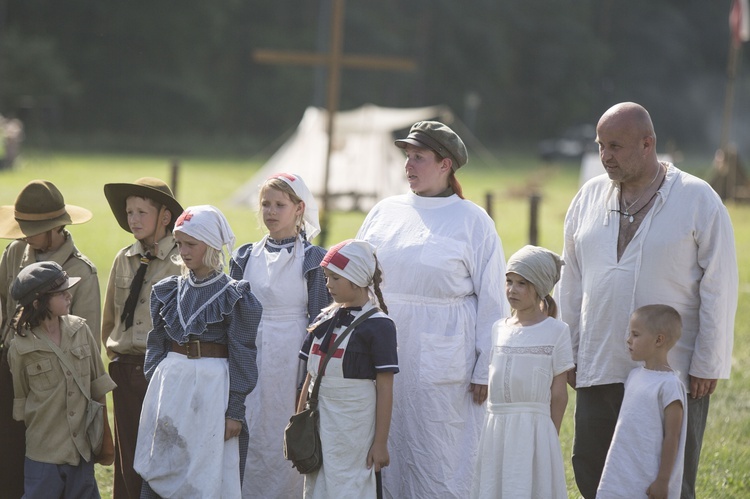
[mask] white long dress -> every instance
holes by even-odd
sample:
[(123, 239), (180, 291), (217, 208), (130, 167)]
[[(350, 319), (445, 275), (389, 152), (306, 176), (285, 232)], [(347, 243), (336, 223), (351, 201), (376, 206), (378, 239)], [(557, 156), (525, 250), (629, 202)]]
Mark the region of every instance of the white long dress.
[(248, 396), (246, 400), (248, 428), (250, 439), (242, 490), (243, 498), (275, 498), (302, 497), (303, 477), (283, 457), (283, 433), (289, 417), (295, 412), (295, 402), (297, 391), (298, 352), (306, 333), (308, 319), (307, 308), (307, 285), (302, 271), (305, 253), (302, 240), (298, 238), (292, 251), (269, 252), (265, 250), (266, 242), (266, 238), (254, 245), (246, 266), (243, 278), (251, 283), (251, 289), (264, 308), (256, 340), (259, 377), (256, 387)]
[(537, 324), (527, 327), (509, 326), (506, 318), (498, 322), (493, 329), (493, 349), (491, 359), (489, 393), (485, 422), (480, 442), (480, 453), (471, 498), (540, 498), (551, 499), (567, 497), (565, 475), (559, 438), (550, 414), (551, 386), (553, 378), (574, 367), (569, 327), (563, 322), (550, 317)]
[(469, 389), (470, 383), (487, 384), (492, 324), (510, 312), (504, 296), (505, 256), (493, 222), (480, 207), (455, 195), (447, 197), (424, 197), (408, 194), (383, 200), (370, 211), (357, 236), (375, 245), (384, 276), (382, 288), (385, 302), (398, 330), (398, 350), (400, 373), (394, 380), (394, 402), (389, 440), (390, 466), (383, 470), (384, 496), (396, 498), (466, 498), (471, 492), (484, 407), (474, 403)]

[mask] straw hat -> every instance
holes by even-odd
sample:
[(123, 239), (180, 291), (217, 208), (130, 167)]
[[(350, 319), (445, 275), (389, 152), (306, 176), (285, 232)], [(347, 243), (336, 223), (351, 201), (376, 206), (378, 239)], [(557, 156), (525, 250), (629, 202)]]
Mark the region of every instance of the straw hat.
[(120, 226), (128, 232), (132, 232), (128, 223), (126, 209), (126, 201), (128, 197), (135, 196), (150, 199), (165, 206), (171, 213), (173, 222), (182, 214), (183, 209), (179, 203), (174, 197), (172, 191), (166, 183), (159, 179), (151, 177), (144, 177), (137, 180), (133, 183), (112, 183), (104, 185), (104, 192), (113, 213)]
[(63, 196), (57, 187), (51, 182), (44, 180), (33, 180), (26, 185), (18, 196), (14, 206), (0, 206), (0, 238), (13, 239), (19, 239), (41, 234), (60, 226), (85, 223), (92, 218), (92, 213), (87, 209), (65, 203)]

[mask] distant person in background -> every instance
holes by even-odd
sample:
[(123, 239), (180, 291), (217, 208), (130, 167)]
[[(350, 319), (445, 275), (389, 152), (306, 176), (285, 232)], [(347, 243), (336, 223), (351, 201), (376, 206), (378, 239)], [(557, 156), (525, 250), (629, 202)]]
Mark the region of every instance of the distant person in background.
[(70, 290), (71, 296), (70, 314), (84, 318), (100, 349), (100, 333), (101, 309), (99, 284), (96, 268), (75, 246), (71, 234), (64, 228), (68, 225), (84, 223), (93, 218), (90, 211), (80, 207), (66, 204), (62, 194), (53, 183), (45, 180), (33, 180), (24, 187), (13, 206), (0, 206), (0, 238), (15, 239), (6, 248), (0, 260), (0, 304), (3, 310), (0, 331), (2, 354), (0, 362), (0, 450), (0, 488), (4, 497), (12, 499), (20, 497), (23, 493), (23, 482), (25, 445), (23, 423), (12, 420), (13, 387), (7, 360), (7, 352), (14, 335), (12, 322), (17, 312), (18, 303), (13, 298), (10, 291), (12, 283), (22, 269), (33, 263), (44, 261), (53, 261), (62, 267), (70, 277), (76, 277), (82, 280)]
[(631, 312), (644, 305), (660, 303), (672, 306), (681, 315), (684, 328), (680, 339), (669, 353), (669, 362), (689, 391), (687, 436), (682, 491), (682, 498), (695, 498), (695, 482), (710, 398), (720, 378), (727, 378), (730, 374), (734, 324), (738, 293), (738, 272), (733, 231), (729, 216), (720, 199), (707, 183), (676, 168), (673, 164), (659, 161), (656, 154), (656, 135), (648, 111), (636, 103), (619, 103), (605, 112), (596, 126), (601, 161), (607, 174), (588, 181), (573, 199), (565, 218), (564, 262), (559, 290), (562, 319), (570, 325), (576, 370), (569, 372), (569, 384), (576, 389), (575, 432), (572, 462), (579, 490), (586, 499), (595, 497), (622, 401), (625, 379), (637, 363), (631, 359), (625, 341)]
[(284, 428), (296, 408), (297, 391), (306, 371), (299, 372), (298, 352), (307, 334), (307, 327), (331, 301), (321, 263), (325, 253), (324, 249), (309, 242), (320, 232), (317, 204), (300, 175), (280, 173), (266, 180), (259, 190), (260, 216), (269, 233), (260, 242), (243, 245), (235, 251), (230, 262), (230, 276), (238, 280), (244, 279), (250, 283), (252, 292), (264, 308), (256, 340), (257, 349), (258, 383), (246, 400), (250, 444), (243, 486), (243, 498), (302, 497), (303, 477), (285, 461), (282, 451)]
[(382, 288), (385, 300), (398, 331), (400, 374), (394, 384), (393, 420), (389, 440), (391, 466), (383, 472), (385, 498), (465, 498), (469, 496), (474, 475), (487, 391), (492, 325), (510, 313), (504, 294), (505, 259), (501, 242), (491, 218), (478, 206), (464, 198), (455, 172), (468, 161), (468, 153), (462, 139), (446, 125), (433, 121), (422, 121), (413, 125), (407, 137), (395, 143), (406, 152), (405, 173), (411, 193), (381, 200), (368, 214), (357, 236), (376, 246), (385, 277)]
[(0, 148), (0, 169), (5, 168), (10, 169), (14, 167), (16, 161), (20, 154), (20, 149), (24, 136), (22, 122), (16, 118), (5, 120), (4, 131), (4, 159), (2, 153), (2, 148)]
[(141, 409), (148, 384), (143, 371), (148, 334), (152, 327), (150, 311), (150, 298), (152, 286), (165, 277), (181, 274), (181, 265), (174, 260), (179, 254), (172, 231), (176, 218), (184, 211), (166, 183), (156, 178), (144, 177), (132, 183), (113, 183), (104, 185), (104, 192), (119, 226), (132, 234), (136, 241), (118, 252), (112, 266), (105, 296), (102, 325), (102, 338), (110, 360), (109, 373), (118, 386), (113, 392), (115, 435), (115, 459), (113, 499), (136, 499), (140, 496), (142, 479), (133, 469), (133, 463)]

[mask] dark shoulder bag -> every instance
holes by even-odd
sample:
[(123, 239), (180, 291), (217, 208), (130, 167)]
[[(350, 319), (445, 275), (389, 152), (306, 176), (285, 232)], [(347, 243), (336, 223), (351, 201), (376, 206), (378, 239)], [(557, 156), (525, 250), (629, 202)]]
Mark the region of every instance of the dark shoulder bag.
[(372, 308), (358, 317), (336, 340), (320, 364), (318, 375), (313, 383), (313, 388), (304, 410), (292, 416), (284, 432), (284, 455), (301, 474), (308, 474), (316, 471), (321, 467), (323, 459), (319, 428), (318, 393), (325, 368), (332, 355), (341, 343), (356, 326), (377, 312), (378, 308)]

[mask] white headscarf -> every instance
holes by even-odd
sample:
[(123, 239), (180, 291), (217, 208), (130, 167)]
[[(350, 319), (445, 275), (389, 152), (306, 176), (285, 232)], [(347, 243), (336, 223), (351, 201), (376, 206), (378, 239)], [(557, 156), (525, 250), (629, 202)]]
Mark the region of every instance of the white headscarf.
[(200, 205), (186, 208), (175, 222), (174, 232), (182, 232), (196, 239), (221, 252), (225, 244), (230, 255), (232, 252), (236, 239), (226, 218), (218, 208), (210, 205)]
[(551, 251), (541, 247), (536, 246), (526, 245), (510, 257), (506, 267), (506, 273), (516, 273), (533, 284), (539, 297), (542, 299), (549, 295), (553, 288), (560, 278), (561, 267), (564, 263), (558, 255)]
[(314, 237), (320, 233), (320, 229), (318, 207), (314, 197), (300, 175), (296, 174), (282, 173), (278, 173), (268, 178), (274, 178), (282, 180), (290, 186), (298, 197), (304, 202), (305, 208), (303, 218), (307, 241), (311, 241)]
[(373, 277), (376, 267), (375, 253), (376, 249), (373, 245), (366, 241), (362, 240), (349, 239), (334, 246), (327, 252), (320, 265), (321, 267), (325, 267), (361, 287), (369, 287), (373, 282)]

